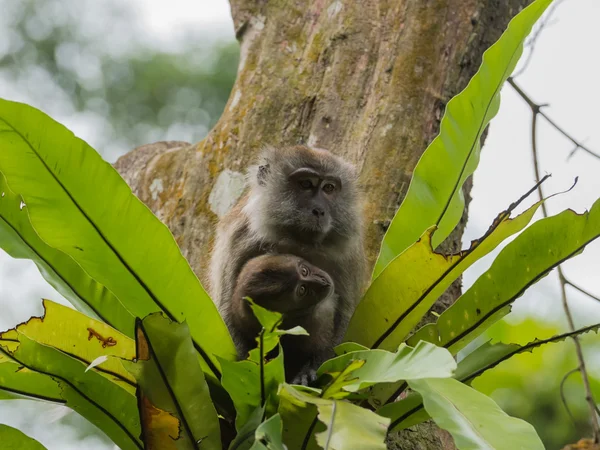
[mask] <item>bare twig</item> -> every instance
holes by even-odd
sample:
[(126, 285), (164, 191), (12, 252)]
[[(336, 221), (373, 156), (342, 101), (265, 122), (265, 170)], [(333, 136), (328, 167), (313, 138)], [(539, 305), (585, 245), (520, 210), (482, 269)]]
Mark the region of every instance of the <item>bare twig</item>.
[(564, 394), (564, 385), (568, 378), (574, 373), (579, 372), (579, 367), (576, 368), (571, 370), (564, 375), (562, 381), (561, 379), (560, 388), (560, 394), (563, 405), (567, 413), (571, 420), (574, 427), (576, 427), (576, 422), (571, 412)]
[(568, 279), (565, 278), (565, 284), (569, 285), (570, 286), (589, 297), (599, 302), (600, 302), (600, 297), (599, 297), (595, 295), (575, 284)]
[[(600, 426), (596, 409), (596, 404), (593, 397), (581, 345), (577, 336), (573, 336), (572, 339), (574, 344), (579, 365), (578, 369), (581, 374), (586, 395), (585, 398), (589, 408), (593, 434), (594, 443), (600, 443)], [(539, 183), (541, 178), (540, 175), (538, 151), (537, 150), (537, 121), (538, 115), (544, 115), (540, 110), (543, 105), (536, 104), (527, 98), (526, 101), (530, 107), (532, 112), (531, 139), (532, 137), (532, 152), (536, 181)], [(574, 321), (568, 303), (566, 289), (567, 281), (564, 276), (561, 266), (558, 266), (557, 270), (561, 288), (561, 295), (563, 307), (570, 331), (575, 331)], [(538, 192), (540, 199), (544, 198), (542, 187), (538, 184)], [(547, 209), (544, 203), (541, 204), (544, 217), (548, 217)], [(513, 87), (517, 88), (514, 81), (510, 80)]]
[(551, 19), (557, 7), (561, 4), (563, 0), (559, 0), (554, 2), (552, 6), (548, 10), (542, 19), (537, 23), (539, 24), (531, 36), (524, 45), (529, 49), (528, 54), (522, 66), (512, 77), (515, 78), (522, 74), (526, 69), (531, 61), (535, 48), (535, 46), (539, 37), (544, 29), (550, 26), (554, 23)]
[(537, 104), (516, 84), (513, 77), (509, 77), (507, 81), (525, 102), (529, 105), (532, 110), (536, 110), (536, 116), (539, 114), (555, 129), (568, 139), (575, 147), (569, 154), (568, 158), (572, 157), (577, 150), (582, 150), (590, 155), (600, 159), (600, 155), (584, 145), (584, 141), (578, 141), (561, 127), (541, 109), (546, 104)]

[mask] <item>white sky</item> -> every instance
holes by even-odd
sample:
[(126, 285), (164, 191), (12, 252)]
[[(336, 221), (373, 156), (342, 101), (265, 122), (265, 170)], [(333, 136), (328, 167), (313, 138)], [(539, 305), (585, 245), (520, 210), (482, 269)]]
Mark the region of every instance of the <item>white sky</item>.
[[(538, 103), (551, 103), (546, 112), (572, 134), (600, 153), (600, 91), (597, 84), (600, 79), (600, 28), (598, 22), (600, 3), (596, 0), (568, 0), (559, 6), (555, 15), (556, 23), (545, 30), (537, 44), (534, 57), (527, 71), (517, 81)], [(480, 236), (498, 213), (530, 188), (534, 182), (531, 160), (529, 123), (530, 111), (508, 85), (504, 90), (500, 113), (492, 124), (476, 175), (469, 221), (465, 235), (465, 242)], [(539, 130), (539, 148), (543, 172), (550, 172), (554, 175), (544, 186), (546, 193), (560, 191), (570, 186), (575, 176), (579, 175), (579, 184), (571, 193), (552, 199), (548, 204), (552, 214), (570, 207), (582, 212), (600, 196), (600, 161), (580, 152), (567, 163), (566, 158), (573, 146), (542, 121)], [(170, 37), (186, 26), (198, 26), (224, 37), (234, 38), (228, 3), (224, 0), (135, 0), (148, 28), (167, 43)], [(38, 297), (43, 295), (55, 299), (59, 298), (42, 280), (32, 263), (10, 260), (0, 253), (0, 330), (40, 312)], [(38, 439), (50, 450), (76, 449), (73, 439), (76, 434), (73, 428), (55, 423), (49, 424), (48, 415), (57, 411), (40, 404), (28, 402), (14, 402), (0, 408), (0, 422), (17, 426)], [(555, 275), (550, 275), (516, 303), (514, 318), (527, 313), (543, 318), (556, 320), (560, 303)], [(573, 261), (565, 264), (566, 275), (600, 296), (600, 242), (596, 242)], [(600, 304), (570, 290), (570, 297), (580, 324), (594, 322), (600, 317)], [(490, 255), (465, 275), (465, 284), (469, 286), (493, 259)], [(94, 439), (85, 442), (85, 448), (98, 450), (112, 448)], [(17, 304), (16, 297), (24, 300)]]
[(231, 31), (233, 36), (233, 26), (231, 20), (231, 14), (228, 1), (223, 0), (135, 0), (131, 2), (139, 5), (139, 10), (148, 26), (167, 40), (174, 28), (196, 25), (209, 28), (214, 27), (218, 33)]

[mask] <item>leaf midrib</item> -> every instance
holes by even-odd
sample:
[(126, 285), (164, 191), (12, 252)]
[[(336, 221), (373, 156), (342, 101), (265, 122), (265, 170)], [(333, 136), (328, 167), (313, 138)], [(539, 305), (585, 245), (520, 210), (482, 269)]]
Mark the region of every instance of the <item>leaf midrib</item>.
[[(482, 122), (479, 126), (476, 136), (472, 143), (465, 162), (462, 166), (458, 179), (457, 179), (451, 194), (448, 199), (440, 215), (434, 225), (439, 225), (451, 202), (459, 188), (460, 182), (476, 146), (480, 138), (480, 136), (484, 128), (489, 122), (485, 123), (485, 118), (486, 118), (490, 108), (502, 87), (508, 77), (507, 73), (509, 68), (512, 64), (515, 55), (522, 44), (523, 39), (520, 39), (518, 44), (514, 49), (511, 55), (509, 64), (505, 68), (500, 79), (505, 79), (494, 88), (494, 93), (491, 97), (486, 107)], [(485, 61), (485, 52), (482, 60)], [(511, 27), (509, 26), (506, 31)]]
[[(100, 237), (128, 271), (141, 286), (155, 304), (173, 321), (179, 322), (175, 317), (160, 301), (151, 289), (146, 284), (132, 267), (131, 268), (122, 255), (117, 250), (83, 208), (76, 200), (71, 193), (51, 169), (45, 161), (25, 136), (14, 126), (5, 119), (0, 117), (5, 124), (13, 130), (31, 150), (42, 164), (46, 170), (52, 177), (80, 212), (91, 225)], [(220, 372), (216, 365), (211, 361), (206, 352), (198, 342), (192, 337), (194, 346), (209, 367), (218, 378), (220, 376)]]
[(125, 426), (110, 412), (101, 405), (89, 397), (75, 386), (75, 385), (65, 378), (61, 376), (43, 371), (44, 370), (35, 369), (19, 360), (18, 358), (10, 354), (1, 347), (0, 348), (0, 352), (17, 362), (24, 367), (34, 372), (37, 372), (55, 379), (59, 379), (71, 388), (98, 410), (99, 410), (113, 421), (131, 440), (140, 450), (144, 450), (143, 448), (137, 440)]

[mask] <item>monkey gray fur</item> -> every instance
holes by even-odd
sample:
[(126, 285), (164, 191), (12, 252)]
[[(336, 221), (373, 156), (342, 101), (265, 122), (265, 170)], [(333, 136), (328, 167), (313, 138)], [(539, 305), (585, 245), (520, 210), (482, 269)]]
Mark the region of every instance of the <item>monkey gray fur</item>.
[[(291, 254), (300, 257), (329, 274), (335, 286), (333, 336), (327, 344), (329, 350), (341, 342), (349, 321), (360, 298), (368, 275), (363, 243), (363, 229), (362, 208), (355, 169), (351, 164), (327, 151), (303, 146), (278, 148), (269, 147), (264, 150), (257, 165), (250, 168), (248, 176), (249, 191), (218, 224), (210, 266), (210, 293), (225, 321), (231, 316), (232, 297), (241, 268), (251, 259), (264, 254)], [(291, 360), (288, 354), (286, 364)]]
[(282, 314), (281, 329), (289, 329), (300, 325), (308, 332), (310, 336), (299, 336), (287, 335), (282, 337), (281, 342), (284, 350), (286, 375), (287, 381), (296, 384), (307, 384), (316, 378), (316, 365), (334, 356), (329, 347), (333, 335), (334, 313), (333, 281), (328, 274), (299, 257), (292, 255), (263, 255), (250, 260), (243, 268), (239, 276), (231, 302), (227, 323), (235, 342), (239, 358), (246, 358), (249, 351), (256, 346), (256, 338), (262, 328), (244, 297), (249, 297), (257, 304), (265, 308)]

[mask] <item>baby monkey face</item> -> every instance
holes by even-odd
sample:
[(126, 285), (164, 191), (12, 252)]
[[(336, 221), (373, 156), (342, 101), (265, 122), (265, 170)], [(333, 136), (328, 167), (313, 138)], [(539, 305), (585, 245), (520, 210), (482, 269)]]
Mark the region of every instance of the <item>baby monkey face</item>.
[(294, 302), (288, 302), (290, 310), (286, 312), (290, 312), (294, 309), (301, 309), (313, 306), (327, 298), (333, 293), (333, 282), (329, 274), (313, 265), (302, 259), (298, 258), (299, 261), (297, 262), (294, 292)]
[(257, 304), (267, 309), (285, 314), (297, 315), (311, 312), (313, 307), (332, 295), (334, 291), (334, 284), (329, 274), (303, 259), (293, 255), (263, 255), (249, 261), (243, 269), (239, 278), (239, 283), (242, 283), (242, 295), (249, 297)]

